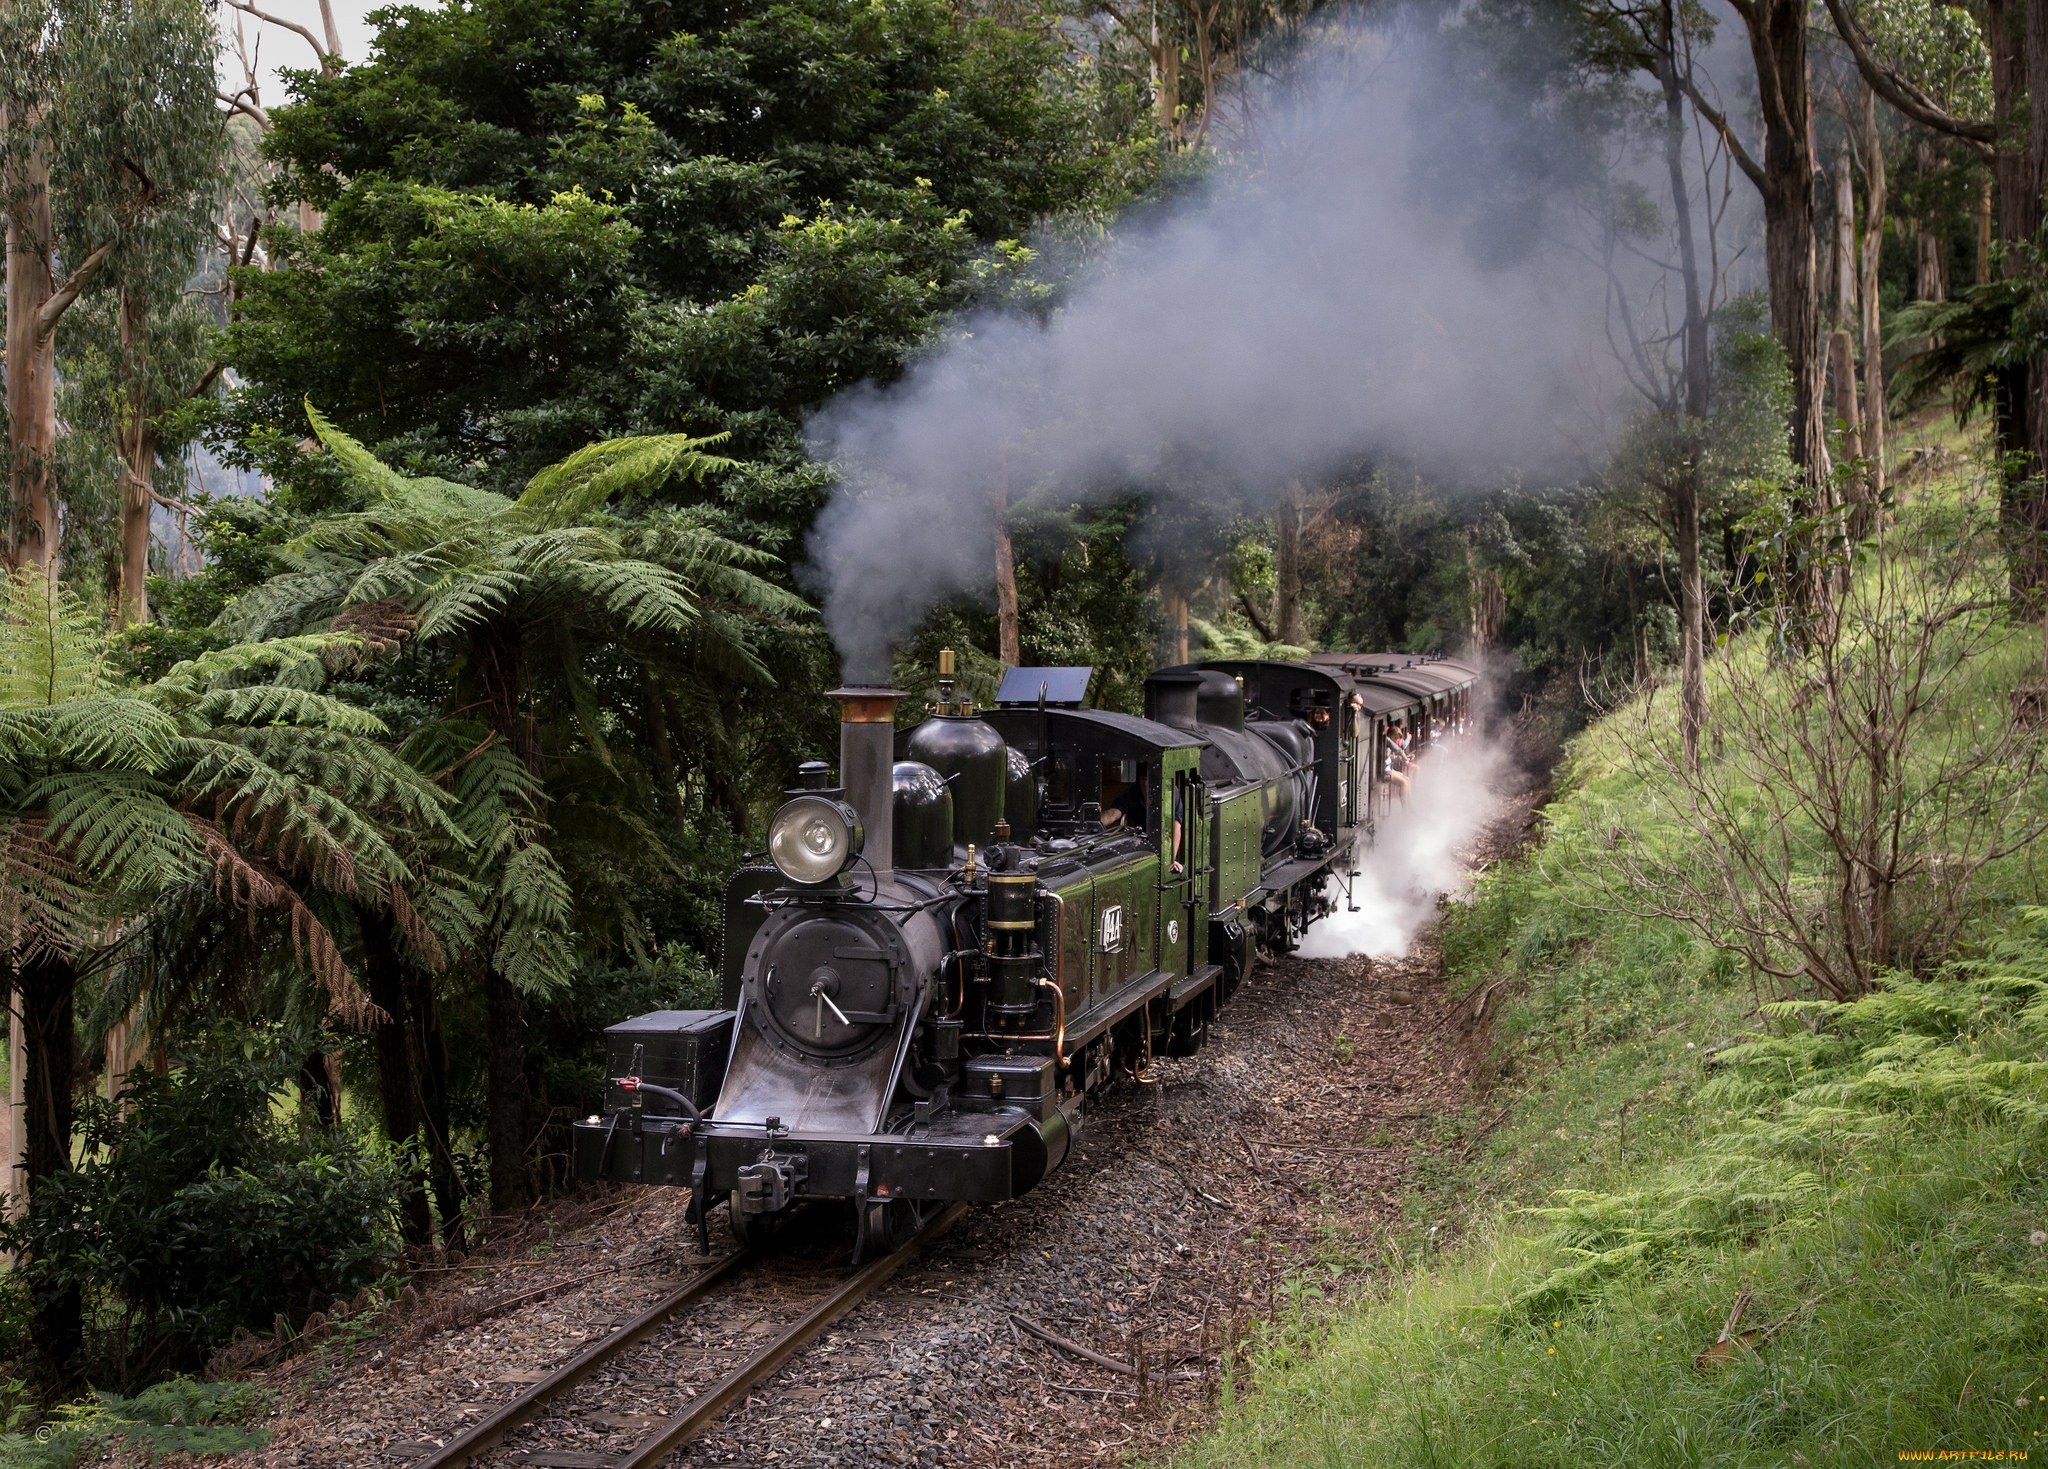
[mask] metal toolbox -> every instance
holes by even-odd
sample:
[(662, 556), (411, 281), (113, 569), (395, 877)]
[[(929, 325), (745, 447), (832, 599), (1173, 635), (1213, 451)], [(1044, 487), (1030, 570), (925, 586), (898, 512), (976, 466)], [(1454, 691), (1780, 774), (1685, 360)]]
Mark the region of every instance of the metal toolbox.
[(987, 1055), (970, 1058), (963, 1065), (958, 1104), (966, 1108), (1016, 1106), (1042, 1119), (1052, 1108), (1056, 1099), (1053, 1057), (1041, 1055)]
[[(606, 1112), (625, 1110), (629, 1104), (625, 1092), (615, 1084), (616, 1079), (632, 1073), (635, 1046), (643, 1048), (638, 1073), (643, 1081), (678, 1091), (706, 1110), (716, 1102), (722, 1083), (732, 1036), (733, 1010), (664, 1010), (638, 1016), (606, 1029)], [(664, 1116), (677, 1110), (669, 1100), (650, 1095), (645, 1098), (647, 1113)]]

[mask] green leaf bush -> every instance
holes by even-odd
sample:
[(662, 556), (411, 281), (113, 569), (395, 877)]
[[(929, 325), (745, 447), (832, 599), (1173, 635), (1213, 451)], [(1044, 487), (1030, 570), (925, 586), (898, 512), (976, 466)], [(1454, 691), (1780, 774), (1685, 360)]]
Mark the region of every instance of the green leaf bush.
[(279, 1315), (295, 1320), (380, 1278), (397, 1251), (395, 1203), (411, 1158), (363, 1131), (306, 1129), (282, 1120), (276, 1107), (293, 1069), (288, 1049), (265, 1046), (248, 1031), (228, 1025), (213, 1032), (166, 1075), (137, 1071), (118, 1101), (89, 1103), (83, 1129), (84, 1158), (73, 1172), (53, 1174), (36, 1189), (29, 1214), (3, 1231), (31, 1290), (44, 1299), (76, 1289), (86, 1301), (94, 1378), (127, 1382), (201, 1364), (204, 1354), (241, 1331), (269, 1333)]

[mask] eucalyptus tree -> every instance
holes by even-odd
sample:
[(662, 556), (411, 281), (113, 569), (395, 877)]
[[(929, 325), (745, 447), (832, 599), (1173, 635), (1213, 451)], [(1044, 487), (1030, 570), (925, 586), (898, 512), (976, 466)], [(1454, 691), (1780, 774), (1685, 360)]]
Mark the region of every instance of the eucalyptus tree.
[[(201, 886), (231, 910), (281, 918), (299, 962), (318, 979), (339, 1022), (359, 1025), (375, 1013), (331, 932), (306, 897), (324, 892), (394, 913), (421, 929), (407, 890), (418, 882), (392, 832), (439, 834), (459, 842), (445, 795), (377, 741), (387, 731), (372, 714), (306, 685), (325, 659), (361, 644), (354, 635), (330, 631), (209, 652), (145, 686), (123, 686), (109, 673), (102, 620), (39, 569), (16, 573), (0, 595), (0, 959), (17, 997), (26, 1051), (24, 1152), (33, 1209), (36, 1181), (71, 1166), (76, 1003), (81, 982), (104, 976), (165, 894)], [(38, 1345), (60, 1373), (78, 1341), (76, 1292), (36, 1301)]]
[[(770, 679), (751, 645), (753, 625), (806, 612), (801, 600), (760, 576), (775, 559), (714, 533), (689, 511), (636, 504), (673, 481), (699, 481), (733, 466), (707, 451), (719, 441), (672, 434), (595, 443), (534, 475), (517, 499), (444, 479), (401, 475), (308, 405), (312, 429), (361, 501), (361, 508), (319, 518), (289, 547), (286, 571), (242, 596), (224, 615), (230, 628), (250, 636), (297, 632), (388, 608), (412, 620), (412, 645), (452, 654), (455, 673), (444, 711), (407, 741), (410, 757), (448, 782), (466, 839), (468, 871), (482, 897), (486, 921), (479, 945), (487, 1002), (493, 1207), (516, 1205), (529, 1189), (522, 997), (550, 994), (567, 981), (573, 961), (572, 894), (551, 842), (546, 781), (570, 736), (603, 756), (608, 694), (590, 675), (592, 655), (608, 648), (641, 668), (727, 668)], [(660, 702), (650, 676), (629, 687)], [(540, 690), (561, 690), (562, 698), (543, 708)]]
[[(215, 32), (201, 0), (14, 0), (0, 9), (0, 194), (7, 216), (7, 395), (12, 517), (6, 548), (9, 565), (49, 565), (58, 556), (59, 512), (51, 474), (57, 439), (55, 337), (58, 323), (84, 290), (109, 270), (123, 265), (137, 284), (135, 309), (146, 315), (151, 282), (196, 226), (203, 237), (218, 183), (219, 122), (213, 111)], [(153, 443), (132, 435), (124, 462), (154, 461)]]

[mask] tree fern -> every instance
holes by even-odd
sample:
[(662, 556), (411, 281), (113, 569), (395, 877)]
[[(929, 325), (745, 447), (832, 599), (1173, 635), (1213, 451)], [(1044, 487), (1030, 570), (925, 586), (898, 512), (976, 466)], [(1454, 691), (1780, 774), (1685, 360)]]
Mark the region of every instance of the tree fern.
[[(535, 774), (537, 755), (512, 713), (528, 697), (525, 685), (494, 692), (475, 686), (495, 674), (505, 647), (543, 661), (568, 696), (557, 715), (576, 721), (590, 747), (606, 760), (604, 696), (583, 670), (584, 644), (619, 644), (640, 657), (666, 652), (678, 662), (708, 662), (764, 680), (770, 676), (753, 643), (752, 627), (806, 614), (802, 601), (761, 576), (775, 558), (717, 535), (684, 512), (659, 511), (621, 520), (612, 510), (676, 482), (696, 482), (733, 466), (710, 452), (723, 437), (649, 436), (593, 444), (535, 475), (517, 500), (437, 479), (405, 476), (385, 465), (308, 404), (314, 434), (362, 497), (362, 510), (321, 518), (286, 549), (291, 570), (230, 606), (223, 625), (248, 635), (306, 637), (346, 624), (353, 609), (385, 605), (404, 609), (413, 639), (455, 652), (464, 681), (454, 706), (488, 712), (482, 725), (455, 714), (413, 737), (403, 755), (412, 768), (447, 784), (463, 837), (461, 866), (488, 918), (486, 945), (496, 971), (529, 992), (554, 988), (568, 974), (573, 906), (566, 878), (549, 845), (545, 787)], [(318, 717), (318, 705), (268, 693), (206, 707), (248, 721), (265, 712), (291, 715), (296, 725)], [(353, 848), (358, 836), (338, 833), (335, 848)]]
[(363, 644), (356, 634), (328, 632), (218, 650), (181, 665), (139, 690), (116, 686), (105, 673), (103, 625), (76, 597), (33, 572), (8, 579), (0, 606), (0, 819), (7, 834), (0, 867), (0, 933), (18, 953), (29, 946), (77, 955), (129, 939), (166, 894), (205, 889), (230, 908), (280, 914), (302, 961), (321, 979), (336, 1012), (353, 1022), (370, 1012), (332, 937), (298, 892), (302, 883), (386, 906), (410, 904), (407, 889), (418, 881), (399, 848), (424, 837), (458, 849), (466, 841), (450, 817), (448, 796), (376, 741), (384, 726), (362, 709), (306, 686), (332, 654)]

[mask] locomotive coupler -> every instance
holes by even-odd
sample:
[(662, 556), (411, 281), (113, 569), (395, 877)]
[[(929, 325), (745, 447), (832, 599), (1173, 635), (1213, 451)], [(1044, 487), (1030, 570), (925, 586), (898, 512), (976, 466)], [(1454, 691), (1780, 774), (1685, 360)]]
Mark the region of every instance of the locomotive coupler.
[(707, 1199), (707, 1183), (709, 1167), (708, 1139), (700, 1135), (697, 1139), (691, 1173), (691, 1193), (685, 1216), (686, 1223), (694, 1223), (698, 1237), (699, 1252), (708, 1256), (710, 1252), (709, 1221), (709, 1209)]
[(741, 1167), (737, 1173), (737, 1201), (743, 1214), (778, 1214), (792, 1203), (798, 1186), (808, 1179), (808, 1161), (802, 1153), (780, 1153), (764, 1149), (756, 1162)]

